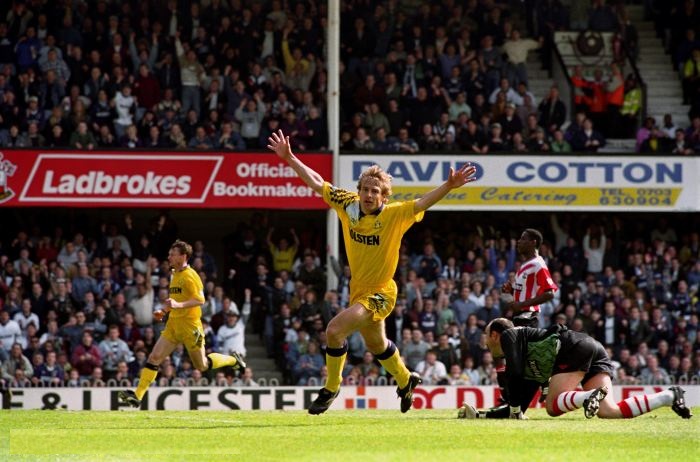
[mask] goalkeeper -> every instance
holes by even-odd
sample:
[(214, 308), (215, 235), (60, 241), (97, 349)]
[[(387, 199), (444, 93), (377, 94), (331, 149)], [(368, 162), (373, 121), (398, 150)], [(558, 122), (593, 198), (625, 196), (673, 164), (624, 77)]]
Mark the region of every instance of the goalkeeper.
[[(603, 346), (588, 335), (572, 331), (561, 325), (555, 325), (546, 330), (527, 327), (515, 327), (511, 321), (504, 318), (496, 318), (486, 327), (487, 344), (493, 356), (506, 359), (506, 375), (509, 393), (510, 419), (523, 419), (523, 406), (528, 404), (531, 398), (527, 393), (527, 381), (545, 384), (549, 379), (549, 393), (546, 400), (547, 413), (551, 416), (557, 416), (583, 407), (586, 419), (597, 415), (602, 418), (633, 418), (663, 406), (670, 406), (675, 413), (686, 420), (693, 415), (684, 400), (684, 390), (676, 386), (657, 393), (645, 395), (635, 395), (617, 403), (613, 399), (611, 394), (613, 366)], [(580, 384), (584, 391), (576, 391)]]

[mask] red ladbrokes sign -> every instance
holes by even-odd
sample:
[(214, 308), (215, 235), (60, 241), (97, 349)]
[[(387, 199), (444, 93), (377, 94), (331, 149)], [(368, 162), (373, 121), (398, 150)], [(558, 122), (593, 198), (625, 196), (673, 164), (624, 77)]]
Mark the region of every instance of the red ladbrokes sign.
[[(321, 198), (302, 182), (291, 168), (273, 153), (209, 153), (53, 152), (5, 150), (0, 152), (0, 206), (59, 206), (88, 207), (121, 206), (138, 207), (163, 206), (169, 207), (322, 209), (326, 207)], [(332, 156), (328, 154), (301, 154), (301, 160), (329, 180), (332, 174)]]

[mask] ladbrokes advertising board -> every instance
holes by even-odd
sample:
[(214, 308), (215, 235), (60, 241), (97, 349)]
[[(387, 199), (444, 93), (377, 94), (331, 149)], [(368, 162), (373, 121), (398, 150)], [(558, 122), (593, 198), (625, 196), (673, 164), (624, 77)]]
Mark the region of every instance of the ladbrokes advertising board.
[[(326, 209), (322, 199), (303, 183), (289, 166), (272, 153), (209, 153), (71, 152), (11, 151), (0, 151), (0, 206), (5, 206), (150, 207), (154, 206), (212, 208)], [(302, 160), (326, 178), (331, 178), (332, 158), (331, 154), (301, 154)]]

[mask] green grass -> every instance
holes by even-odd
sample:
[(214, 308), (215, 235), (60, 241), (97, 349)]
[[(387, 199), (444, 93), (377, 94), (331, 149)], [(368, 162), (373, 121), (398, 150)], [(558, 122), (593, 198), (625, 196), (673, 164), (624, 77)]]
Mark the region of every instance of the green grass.
[(311, 416), (299, 411), (231, 411), (227, 412), (199, 411), (100, 412), (92, 411), (0, 411), (0, 461), (104, 460), (123, 461), (268, 461), (419, 461), (526, 460), (530, 462), (546, 461), (683, 461), (700, 460), (700, 418), (682, 420), (666, 408), (648, 415), (626, 421), (586, 420), (580, 411), (553, 420), (541, 410), (531, 410), (529, 421), (456, 420), (456, 410), (415, 410), (403, 415), (398, 411), (332, 411), (320, 416)]

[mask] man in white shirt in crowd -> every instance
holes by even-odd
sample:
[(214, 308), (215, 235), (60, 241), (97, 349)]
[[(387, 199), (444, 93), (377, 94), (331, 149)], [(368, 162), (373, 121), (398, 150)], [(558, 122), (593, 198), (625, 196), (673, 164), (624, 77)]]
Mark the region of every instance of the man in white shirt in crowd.
[(246, 353), (245, 344), (245, 327), (244, 323), (239, 321), (240, 317), (237, 311), (230, 310), (226, 314), (226, 320), (224, 325), (220, 327), (217, 333), (217, 336), (220, 347), (220, 351), (224, 354), (228, 354), (233, 351), (238, 352), (241, 356), (245, 357)]
[(425, 359), (417, 364), (416, 370), (422, 377), (424, 385), (437, 385), (442, 383), (447, 380), (447, 373), (446, 366), (442, 362), (438, 360), (435, 351), (431, 350), (425, 354)]

